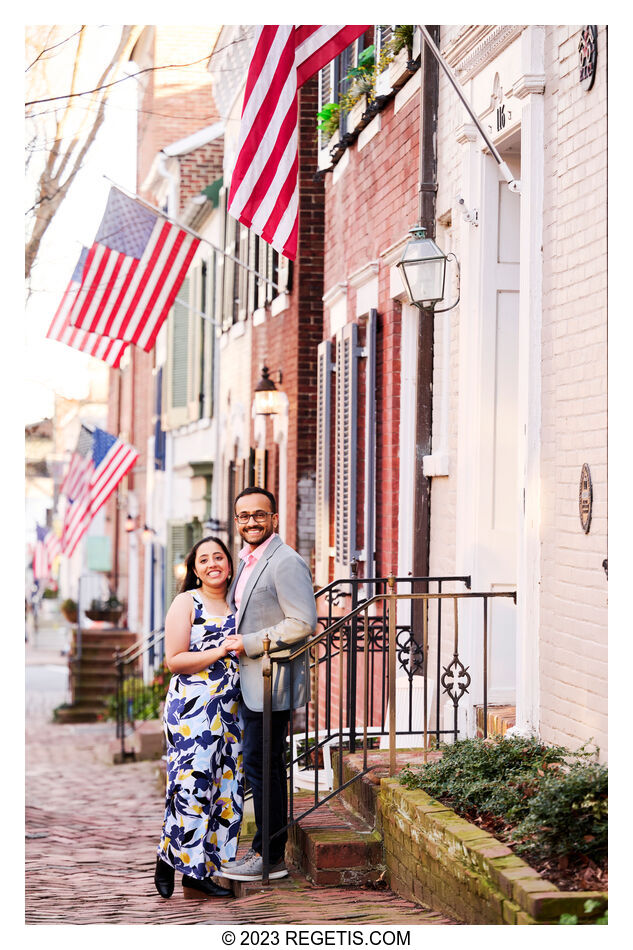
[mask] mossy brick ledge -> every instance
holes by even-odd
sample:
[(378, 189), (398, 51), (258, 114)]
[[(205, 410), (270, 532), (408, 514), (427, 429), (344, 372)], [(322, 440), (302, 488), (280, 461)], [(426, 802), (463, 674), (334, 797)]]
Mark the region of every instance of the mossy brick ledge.
[[(377, 820), (383, 836), (388, 879), (391, 889), (403, 897), (425, 904), (468, 924), (557, 924), (562, 913), (575, 914), (581, 924), (603, 914), (607, 906), (608, 895), (602, 891), (564, 892), (545, 879), (496, 838), (462, 818), (421, 790), (409, 790), (400, 785), (397, 778), (382, 778), (380, 785)], [(589, 916), (585, 913), (584, 905), (588, 898), (599, 903)]]

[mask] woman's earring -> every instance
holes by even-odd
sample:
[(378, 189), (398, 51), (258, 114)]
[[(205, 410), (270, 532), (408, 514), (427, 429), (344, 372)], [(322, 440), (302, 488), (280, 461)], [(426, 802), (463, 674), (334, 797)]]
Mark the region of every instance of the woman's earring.
[(202, 582), (200, 577), (198, 575), (197, 577), (197, 581), (196, 586), (198, 587), (202, 586)]

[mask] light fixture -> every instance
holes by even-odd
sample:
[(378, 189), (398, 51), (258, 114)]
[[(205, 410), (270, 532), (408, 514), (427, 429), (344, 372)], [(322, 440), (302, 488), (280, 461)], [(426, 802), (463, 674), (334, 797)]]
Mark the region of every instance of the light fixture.
[(148, 544), (151, 543), (155, 535), (155, 531), (150, 527), (146, 524), (145, 524), (142, 531), (142, 538), (143, 542)]
[(124, 528), (127, 533), (130, 533), (134, 531), (136, 527), (136, 519), (132, 515), (128, 513), (124, 524)]
[[(419, 225), (410, 230), (411, 239), (406, 244), (401, 258), (396, 265), (400, 270), (406, 292), (410, 303), (422, 309), (436, 310), (436, 304), (444, 299), (445, 286), (446, 264), (449, 259), (455, 260), (459, 272), (459, 264), (454, 254), (445, 255), (432, 238), (426, 238), (426, 229)], [(436, 312), (443, 312), (456, 306), (459, 301), (459, 292), (457, 301), (450, 306)]]
[[(280, 414), (282, 410), (282, 402), (281, 395), (272, 379), (268, 378), (270, 377), (268, 366), (263, 366), (261, 378), (255, 388), (255, 413), (258, 415), (271, 415)], [(278, 372), (278, 382), (281, 383), (282, 375), (280, 369)]]
[(174, 576), (176, 580), (182, 580), (186, 576), (187, 570), (183, 555), (178, 553), (176, 556), (176, 561), (173, 566)]

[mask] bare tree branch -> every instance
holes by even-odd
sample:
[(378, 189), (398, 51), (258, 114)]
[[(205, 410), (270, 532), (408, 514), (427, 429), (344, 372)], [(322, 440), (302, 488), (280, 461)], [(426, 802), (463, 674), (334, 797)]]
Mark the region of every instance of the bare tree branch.
[[(96, 112), (92, 116), (87, 109), (78, 128), (73, 130), (71, 138), (67, 138), (66, 133), (71, 117), (75, 115), (73, 103), (68, 102), (61, 112), (60, 118), (55, 120), (54, 140), (46, 155), (46, 160), (36, 188), (32, 231), (27, 240), (25, 252), (25, 275), (28, 281), (44, 235), (66, 195), (100, 129), (105, 117), (105, 108), (111, 84), (105, 84), (106, 77), (121, 68), (127, 59), (142, 30), (142, 26), (124, 26), (122, 30), (118, 46), (98, 80), (99, 88), (90, 93)], [(85, 30), (84, 25), (78, 32), (78, 43), (73, 65), (71, 84), (71, 97), (83, 94), (77, 92), (78, 72), (84, 50)]]

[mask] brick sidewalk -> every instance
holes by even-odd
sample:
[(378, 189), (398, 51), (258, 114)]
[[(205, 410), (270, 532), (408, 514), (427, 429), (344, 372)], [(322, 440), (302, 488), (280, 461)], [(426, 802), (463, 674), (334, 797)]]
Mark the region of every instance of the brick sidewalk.
[(403, 900), (385, 890), (314, 887), (295, 871), (288, 880), (240, 899), (218, 900), (184, 900), (178, 879), (173, 897), (166, 902), (157, 895), (152, 879), (163, 809), (163, 798), (156, 777), (156, 764), (149, 762), (108, 765), (102, 753), (114, 731), (111, 724), (51, 724), (43, 713), (27, 718), (26, 779), (26, 923), (31, 924), (241, 924), (270, 926), (275, 924), (326, 925), (330, 924), (400, 926), (455, 923), (447, 918)]

